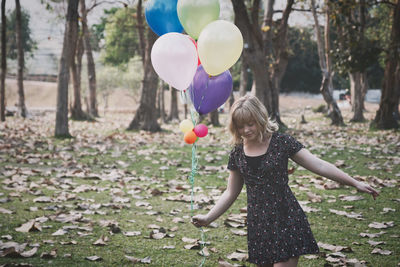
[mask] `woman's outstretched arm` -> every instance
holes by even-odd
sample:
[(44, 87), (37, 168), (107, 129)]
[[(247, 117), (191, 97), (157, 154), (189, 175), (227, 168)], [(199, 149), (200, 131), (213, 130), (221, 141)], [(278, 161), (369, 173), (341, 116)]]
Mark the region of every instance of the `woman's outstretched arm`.
[(349, 185), (354, 187), (358, 190), (362, 192), (368, 193), (372, 195), (374, 199), (380, 194), (373, 188), (367, 184), (358, 181), (351, 177), (347, 174), (342, 171), (332, 164), (325, 161), (317, 157), (307, 150), (303, 148), (298, 152), (291, 157), (297, 163), (312, 172), (338, 182), (342, 184)]
[(228, 180), (228, 184), (227, 188), (218, 200), (214, 207), (205, 215), (199, 215), (193, 216), (192, 221), (193, 224), (198, 227), (202, 226), (206, 226), (215, 220), (225, 212), (233, 203), (237, 198), (241, 191), (243, 186), (243, 179), (240, 174), (239, 170), (231, 171)]

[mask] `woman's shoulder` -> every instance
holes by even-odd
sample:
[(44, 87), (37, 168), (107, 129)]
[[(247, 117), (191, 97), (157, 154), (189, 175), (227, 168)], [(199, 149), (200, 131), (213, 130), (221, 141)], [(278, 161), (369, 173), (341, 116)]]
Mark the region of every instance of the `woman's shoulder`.
[(292, 135), (288, 133), (275, 132), (275, 139), (277, 143), (286, 144), (298, 143), (298, 140)]
[(243, 144), (235, 144), (231, 149), (230, 154), (235, 154), (240, 152), (243, 148)]

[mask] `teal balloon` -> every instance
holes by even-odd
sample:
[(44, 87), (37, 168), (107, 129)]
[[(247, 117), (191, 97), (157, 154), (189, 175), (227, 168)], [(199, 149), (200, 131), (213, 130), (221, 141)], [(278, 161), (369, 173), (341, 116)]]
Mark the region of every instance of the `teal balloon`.
[(177, 13), (177, 0), (151, 0), (146, 3), (145, 14), (146, 20), (151, 29), (158, 35), (160, 36), (167, 33), (171, 32), (175, 32), (182, 33), (183, 27), (180, 22)]
[(181, 24), (187, 33), (193, 38), (197, 40), (202, 30), (205, 26), (211, 22), (219, 19), (220, 9), (219, 0), (178, 0), (177, 9), (179, 19)]

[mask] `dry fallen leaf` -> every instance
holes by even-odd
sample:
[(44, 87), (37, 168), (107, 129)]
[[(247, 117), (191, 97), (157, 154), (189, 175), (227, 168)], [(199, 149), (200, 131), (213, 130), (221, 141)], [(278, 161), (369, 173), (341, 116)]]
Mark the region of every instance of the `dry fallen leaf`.
[(374, 248), (372, 252), (370, 253), (373, 254), (387, 255), (391, 255), (392, 253), (392, 251), (387, 250), (383, 250), (379, 248)]
[(231, 232), (235, 234), (236, 235), (241, 236), (245, 236), (247, 235), (247, 231), (243, 230), (231, 229)]
[(218, 267), (233, 267), (235, 266), (225, 261), (221, 258), (218, 259), (218, 265), (219, 263)]
[(14, 212), (7, 209), (0, 207), (0, 213), (7, 214), (11, 214)]
[(89, 256), (84, 258), (90, 261), (100, 261), (103, 259), (100, 257), (95, 255), (93, 256)]
[(20, 227), (16, 228), (15, 227), (15, 231), (21, 232), (25, 232), (25, 233), (33, 231), (42, 231), (42, 227), (41, 227), (40, 223), (35, 222), (35, 220), (31, 220), (26, 223), (22, 224)]
[(360, 233), (360, 236), (363, 237), (373, 238), (381, 236), (381, 235), (387, 233), (383, 231), (382, 231), (378, 233)]
[(318, 195), (311, 192), (308, 192), (306, 193), (309, 200), (314, 203), (318, 203), (322, 202), (322, 197)]
[(107, 241), (108, 241), (108, 237), (103, 235), (99, 238), (99, 239), (94, 242), (93, 245), (98, 246), (105, 246)]
[(392, 227), (394, 226), (394, 222), (392, 221), (388, 221), (390, 222), (373, 222), (368, 225), (368, 227), (378, 229), (383, 229), (387, 228)]
[(363, 196), (359, 195), (352, 195), (346, 196), (342, 195), (338, 197), (343, 201), (352, 201), (363, 200), (364, 198)]
[(318, 246), (321, 248), (332, 251), (337, 252), (341, 251), (348, 252), (352, 252), (352, 249), (349, 247), (341, 246), (337, 246), (320, 242), (318, 242)]
[(233, 260), (240, 261), (244, 261), (248, 259), (248, 254), (246, 253), (238, 252), (234, 252), (228, 255), (227, 256), (228, 259)]
[(372, 246), (376, 246), (379, 245), (387, 243), (383, 241), (378, 241), (368, 240), (367, 242)]
[(57, 256), (57, 249), (55, 249), (57, 248), (53, 249), (49, 252), (45, 252), (41, 253), (40, 258), (49, 259), (56, 258)]
[(139, 231), (130, 231), (126, 232), (123, 232), (123, 235), (128, 236), (136, 236), (141, 235), (141, 232)]
[(333, 209), (329, 209), (330, 212), (338, 215), (345, 216), (349, 218), (353, 218), (359, 220), (363, 220), (362, 215), (361, 213), (349, 212), (351, 213), (349, 213), (345, 211), (341, 211)]

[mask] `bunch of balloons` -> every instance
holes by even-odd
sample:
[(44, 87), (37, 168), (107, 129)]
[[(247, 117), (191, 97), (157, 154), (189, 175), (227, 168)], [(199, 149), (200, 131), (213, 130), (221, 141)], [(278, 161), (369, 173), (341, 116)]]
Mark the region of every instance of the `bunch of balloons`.
[[(173, 87), (181, 91), (188, 91), (193, 106), (199, 114), (206, 114), (218, 108), (227, 100), (232, 90), (232, 77), (228, 69), (239, 59), (243, 48), (243, 38), (241, 32), (233, 23), (219, 19), (220, 8), (218, 0), (149, 0), (146, 5), (145, 12), (147, 23), (154, 32), (160, 36), (153, 45), (151, 53), (151, 60), (154, 69), (161, 79)], [(183, 30), (189, 35), (182, 34)]]
[(199, 136), (200, 137), (205, 137), (208, 133), (208, 129), (206, 125), (202, 124), (197, 124), (195, 127), (191, 120), (186, 119), (182, 121), (181, 122), (179, 126), (180, 130), (184, 133), (184, 140), (187, 144), (191, 144), (195, 143)]

